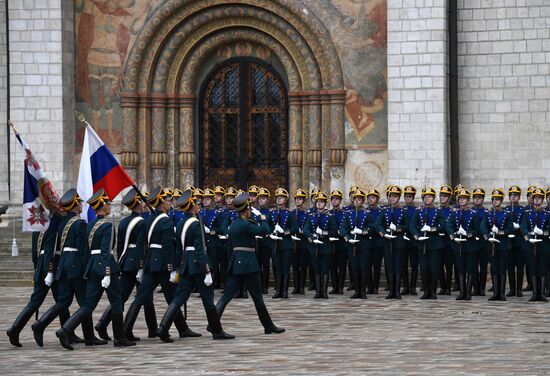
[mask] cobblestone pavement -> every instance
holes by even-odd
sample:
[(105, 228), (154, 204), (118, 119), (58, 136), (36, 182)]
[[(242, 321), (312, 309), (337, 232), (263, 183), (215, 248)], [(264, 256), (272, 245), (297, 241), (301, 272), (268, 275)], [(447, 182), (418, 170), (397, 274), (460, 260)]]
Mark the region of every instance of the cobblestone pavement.
[[(232, 341), (213, 341), (205, 330), (206, 320), (199, 298), (193, 297), (188, 306), (190, 327), (204, 334), (202, 338), (177, 340), (174, 344), (165, 344), (156, 339), (143, 339), (136, 347), (121, 349), (110, 345), (91, 348), (78, 345), (73, 352), (62, 349), (54, 333), (58, 326), (57, 320), (46, 331), (44, 349), (34, 343), (29, 323), (20, 336), (24, 348), (13, 348), (4, 333), (28, 299), (31, 288), (3, 288), (0, 298), (0, 325), (2, 329), (0, 345), (0, 363), (4, 374), (72, 374), (81, 373), (106, 374), (235, 374), (342, 374), (370, 372), (374, 374), (498, 374), (519, 375), (550, 374), (550, 304), (527, 302), (528, 298), (508, 298), (508, 302), (488, 302), (486, 297), (474, 297), (471, 302), (455, 301), (453, 297), (441, 297), (435, 301), (422, 301), (415, 297), (407, 296), (400, 301), (383, 299), (383, 295), (370, 295), (366, 301), (351, 300), (348, 293), (343, 296), (332, 296), (327, 300), (312, 300), (312, 293), (282, 301), (265, 298), (275, 323), (286, 328), (287, 332), (281, 335), (264, 335), (251, 300), (234, 299), (226, 309), (222, 322), (226, 331), (238, 337)], [(161, 295), (155, 295), (159, 322), (166, 306)], [(144, 320), (140, 314), (134, 333), (143, 337), (146, 332)], [(107, 303), (105, 295), (94, 315), (94, 323)], [(53, 301), (48, 297), (46, 307)]]

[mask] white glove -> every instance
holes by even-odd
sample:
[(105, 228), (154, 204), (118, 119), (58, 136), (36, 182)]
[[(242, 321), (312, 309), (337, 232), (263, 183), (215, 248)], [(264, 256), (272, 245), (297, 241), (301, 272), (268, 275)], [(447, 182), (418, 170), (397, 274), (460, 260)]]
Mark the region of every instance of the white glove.
[(531, 244), (535, 244), (543, 241), (542, 240), (542, 239), (530, 239), (528, 240)]
[(282, 227), (278, 224), (276, 224), (275, 227), (275, 232), (282, 234), (284, 233), (284, 231)]
[(391, 222), (389, 226), (389, 229), (393, 231), (396, 231), (397, 229), (396, 225), (392, 222)]
[(391, 239), (389, 240), (394, 239), (397, 237), (394, 235), (386, 234), (383, 236), (387, 239)]
[(53, 281), (53, 272), (48, 272), (46, 278), (45, 276), (44, 282), (48, 287), (52, 285)]
[(419, 237), (418, 240), (419, 241), (424, 241), (430, 238), (426, 236), (427, 237), (421, 236), (423, 237)]
[(207, 273), (204, 280), (204, 284), (207, 286), (208, 286), (212, 285), (213, 281), (211, 273)]
[(104, 276), (101, 282), (102, 287), (105, 289), (106, 289), (110, 286), (111, 280), (111, 279), (110, 275), (105, 275), (107, 276)]
[(340, 239), (336, 237), (329, 237), (329, 241), (334, 242), (334, 241), (338, 241)]
[(204, 230), (206, 234), (210, 234), (211, 231), (210, 228), (205, 225), (204, 228)]
[(256, 235), (255, 238), (255, 239), (259, 239), (260, 240), (264, 238), (261, 236)]
[(361, 228), (356, 227), (352, 230), (352, 232), (350, 233), (360, 235), (364, 232), (360, 229)]
[(460, 226), (458, 231), (456, 232), (459, 234), (465, 236), (467, 235), (467, 233), (462, 226)]
[(509, 233), (508, 238), (515, 238), (515, 235), (514, 234), (510, 234)]
[(323, 235), (323, 231), (319, 228), (321, 227), (317, 227), (316, 232), (315, 230), (316, 234), (321, 235)]
[(251, 207), (251, 211), (254, 215), (259, 217), (259, 215), (260, 217), (262, 213), (257, 208), (253, 207)]
[(520, 225), (518, 223), (514, 222), (513, 221), (513, 225), (514, 229), (519, 229), (520, 227)]
[(321, 244), (325, 244), (323, 242), (317, 239), (316, 239), (312, 241), (314, 242), (312, 243)]
[(491, 232), (496, 233), (494, 234), (498, 234), (499, 230), (497, 226), (493, 225), (492, 230), (491, 228)]
[(403, 239), (407, 241), (411, 241), (410, 240), (406, 235), (403, 235)]
[(427, 232), (431, 231), (431, 227), (426, 224), (421, 228), (421, 230), (419, 231), (423, 232)]
[(274, 240), (282, 240), (282, 237), (277, 236), (273, 234), (270, 234), (269, 237)]
[(170, 279), (168, 280), (172, 283), (176, 283), (177, 273), (176, 271), (172, 271), (170, 274)]
[(291, 235), (291, 238), (296, 241), (300, 241), (302, 240), (298, 237), (294, 235)]
[(498, 239), (494, 238), (489, 238), (488, 241), (492, 243), (500, 243), (500, 241)]
[(457, 238), (452, 239), (457, 243), (459, 243), (467, 241), (467, 239)]
[(359, 242), (361, 240), (357, 239), (349, 239), (348, 242), (352, 244), (355, 244)]
[(533, 232), (538, 235), (543, 235), (543, 230), (542, 230), (539, 228), (537, 227), (539, 226), (535, 226)]
[(136, 274), (136, 279), (140, 284), (142, 281), (143, 277), (143, 273), (144, 273), (143, 269), (139, 269), (137, 273)]
[(218, 238), (222, 240), (226, 240), (227, 238), (227, 236), (223, 235), (218, 235)]

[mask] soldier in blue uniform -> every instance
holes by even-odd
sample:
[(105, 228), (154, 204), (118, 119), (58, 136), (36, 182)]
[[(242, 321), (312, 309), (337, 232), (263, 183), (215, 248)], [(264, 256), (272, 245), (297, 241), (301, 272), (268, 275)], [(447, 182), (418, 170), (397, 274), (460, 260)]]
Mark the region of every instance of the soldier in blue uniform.
[[(474, 273), (473, 296), (485, 296), (485, 291), (487, 279), (487, 268), (489, 260), (489, 248), (486, 240), (478, 236), (478, 240), (476, 239), (478, 246), (476, 265)], [(485, 192), (482, 188), (478, 187), (472, 191), (473, 205), (472, 210), (475, 211), (479, 218), (480, 225), (482, 228), (486, 228), (487, 214), (487, 210), (483, 205), (485, 197)], [(493, 285), (496, 283), (493, 280)]]
[(550, 249), (550, 241), (548, 238), (550, 227), (550, 213), (544, 210), (542, 206), (545, 194), (543, 190), (539, 188), (535, 188), (532, 192), (532, 199), (533, 209), (525, 211), (520, 227), (523, 236), (525, 241), (524, 249), (531, 273), (533, 294), (529, 301), (540, 301), (547, 302), (547, 299), (543, 293), (543, 288), (545, 284), (545, 276), (548, 265), (548, 256)]
[(192, 190), (188, 189), (179, 196), (174, 205), (185, 215), (176, 228), (176, 246), (179, 250), (177, 253), (182, 255), (182, 261), (178, 271), (179, 280), (175, 295), (164, 315), (159, 328), (159, 332), (161, 340), (168, 343), (173, 342), (169, 335), (169, 330), (182, 305), (187, 302), (194, 288), (198, 289), (207, 316), (209, 327), (214, 339), (231, 339), (235, 337), (223, 331), (213, 300), (214, 292), (212, 287), (213, 279), (205, 248), (206, 244), (203, 231), (203, 224), (198, 217), (200, 208), (194, 202)]
[(332, 253), (331, 238), (336, 238), (338, 231), (334, 218), (326, 208), (328, 197), (323, 191), (316, 194), (316, 211), (309, 214), (306, 222), (304, 226), (304, 235), (310, 242), (309, 252), (315, 278), (316, 293), (314, 297), (316, 299), (321, 298), (328, 299), (328, 286), (329, 276), (332, 260)]
[[(261, 273), (262, 294), (268, 294), (269, 280), (271, 260), (271, 254), (272, 250), (268, 240), (265, 236), (256, 235), (255, 237), (257, 244), (257, 255)], [(270, 212), (269, 203), (270, 192), (267, 188), (259, 187), (257, 195), (257, 207), (258, 211), (265, 216), (268, 217)], [(258, 220), (254, 214), (252, 219)]]
[(205, 237), (207, 244), (207, 252), (212, 268), (215, 288), (221, 288), (225, 279), (225, 272), (221, 259), (224, 249), (222, 240), (218, 237), (223, 233), (221, 231), (223, 223), (223, 211), (214, 207), (213, 204), (214, 193), (212, 189), (208, 188), (204, 189), (203, 201), (202, 199), (203, 208), (200, 213), (204, 227)]
[(288, 299), (288, 288), (290, 276), (290, 266), (292, 261), (293, 251), (293, 241), (291, 236), (298, 234), (297, 220), (293, 213), (287, 207), (289, 195), (287, 190), (283, 188), (277, 188), (275, 192), (276, 203), (277, 207), (270, 212), (270, 221), (272, 225), (273, 231), (269, 236), (271, 241), (272, 253), (274, 264), (274, 268), (277, 272), (278, 289), (273, 297), (274, 299), (279, 298)]
[(471, 300), (471, 294), (474, 278), (475, 263), (478, 249), (478, 245), (475, 238), (480, 236), (484, 233), (484, 229), (480, 229), (480, 225), (479, 218), (473, 210), (468, 207), (471, 194), (467, 189), (461, 189), (457, 194), (459, 208), (452, 211), (451, 215), (446, 224), (446, 231), (453, 243), (456, 264), (458, 269), (460, 293), (455, 300)]
[(91, 315), (99, 302), (105, 289), (111, 306), (111, 315), (113, 324), (114, 346), (119, 347), (134, 346), (136, 343), (125, 338), (123, 328), (123, 306), (118, 275), (121, 270), (112, 253), (114, 242), (114, 230), (113, 226), (106, 217), (110, 215), (110, 199), (101, 188), (87, 202), (96, 212), (97, 219), (88, 224), (87, 230), (88, 234), (87, 238), (90, 255), (85, 273), (87, 279), (85, 304), (80, 307), (56, 333), (61, 345), (68, 350), (73, 350), (69, 334), (87, 317)]
[(423, 201), (423, 207), (415, 209), (415, 213), (411, 220), (409, 231), (416, 242), (417, 250), (420, 260), (421, 275), (423, 287), (423, 294), (420, 299), (437, 299), (437, 285), (443, 265), (444, 243), (442, 238), (439, 234), (445, 231), (445, 218), (441, 209), (433, 205), (436, 194), (435, 189), (428, 187), (422, 189), (421, 197)]
[[(332, 285), (333, 283), (332, 289), (328, 294), (343, 294), (343, 290), (346, 276), (346, 270), (348, 262), (347, 246), (346, 242), (342, 236), (338, 235), (336, 241), (332, 241), (333, 253), (334, 256), (331, 271)], [(341, 207), (341, 203), (343, 198), (343, 192), (335, 188), (330, 194), (331, 206), (330, 212), (334, 217), (338, 229), (340, 228), (344, 220), (345, 212)]]
[(224, 187), (217, 185), (214, 189), (214, 207), (219, 209), (223, 209), (224, 207), (224, 196), (226, 192)]
[[(172, 197), (160, 187), (156, 187), (149, 195), (147, 201), (155, 210), (146, 223), (146, 244), (145, 257), (142, 280), (135, 297), (126, 314), (124, 322), (124, 332), (127, 338), (133, 337), (133, 328), (137, 317), (142, 306), (153, 299), (152, 295), (156, 287), (160, 284), (166, 301), (170, 305), (175, 293), (176, 273), (176, 253), (174, 249), (174, 226), (167, 214), (170, 210), (172, 205)], [(174, 322), (178, 330), (180, 338), (201, 336), (189, 329), (182, 312), (180, 311), (176, 314)]]
[[(417, 295), (416, 288), (418, 276), (419, 262), (419, 258), (417, 246), (414, 242), (410, 240), (406, 242), (404, 268), (402, 273), (403, 287), (402, 295)], [(416, 187), (409, 185), (404, 187), (403, 195), (409, 223), (413, 220), (412, 219), (416, 212), (416, 206), (414, 205), (414, 201), (416, 194)], [(408, 276), (409, 264), (411, 269), (411, 277), (410, 282)]]
[[(36, 253), (35, 268), (33, 279), (33, 291), (28, 303), (19, 314), (12, 325), (7, 331), (10, 342), (13, 346), (20, 347), (22, 346), (19, 340), (20, 333), (30, 319), (39, 309), (51, 288), (53, 297), (57, 302), (58, 296), (58, 292), (57, 285), (54, 281), (54, 273), (59, 257), (57, 250), (57, 236), (59, 223), (62, 217), (60, 213), (50, 214), (50, 222), (48, 228), (44, 231), (33, 233), (33, 254)], [(68, 319), (69, 315), (68, 309), (65, 309), (60, 315), (61, 325)], [(81, 339), (74, 337), (75, 341), (82, 342)], [(42, 346), (42, 341), (40, 337), (40, 346)]]
[(204, 190), (200, 188), (195, 188), (193, 191), (193, 198), (195, 201), (195, 205), (197, 205), (200, 209), (202, 206), (202, 202), (204, 195)]
[[(232, 241), (233, 251), (229, 262), (227, 286), (222, 296), (215, 306), (220, 319), (228, 303), (231, 301), (242, 285), (249, 291), (253, 301), (259, 318), (264, 328), (265, 334), (278, 333), (285, 332), (284, 328), (276, 327), (273, 323), (263, 300), (261, 289), (260, 273), (260, 269), (257, 258), (255, 254), (255, 236), (267, 236), (270, 232), (269, 224), (266, 217), (256, 208), (251, 208), (248, 199), (248, 194), (244, 193), (239, 195), (233, 200), (233, 204), (239, 215), (239, 217), (234, 221), (229, 229), (229, 236)], [(251, 218), (251, 210), (259, 221), (257, 222)]]
[(249, 198), (250, 204), (251, 206), (257, 208), (257, 202), (258, 198), (259, 188), (257, 185), (251, 185), (248, 189)]
[(506, 296), (512, 296), (523, 297), (523, 284), (525, 264), (525, 253), (523, 249), (524, 243), (523, 236), (521, 235), (520, 226), (525, 210), (525, 208), (518, 203), (521, 197), (521, 188), (516, 185), (511, 185), (508, 190), (508, 195), (510, 203), (506, 208), (507, 211), (511, 212), (512, 224), (514, 229), (513, 234), (514, 236), (511, 240), (511, 248), (509, 252), (508, 263), (508, 276), (510, 289)]
[[(309, 253), (310, 246), (309, 241), (307, 245), (308, 253), (307, 251), (308, 257), (308, 266), (309, 282), (308, 291), (312, 291), (316, 290), (315, 281), (315, 273), (313, 269), (313, 260), (311, 260), (310, 251)], [(321, 190), (316, 187), (311, 189), (310, 194), (310, 206), (307, 210), (307, 215), (317, 212), (316, 203), (317, 195)]]
[[(354, 210), (353, 201), (353, 196), (355, 192), (359, 187), (356, 185), (352, 185), (349, 190), (348, 193), (349, 205), (348, 205), (344, 207), (344, 211), (352, 211)], [(348, 259), (347, 268), (348, 266), (349, 281), (349, 285), (346, 290), (349, 291), (353, 291), (355, 290), (354, 281), (353, 283), (354, 278), (352, 273), (353, 273), (351, 264)]]
[[(525, 271), (527, 282), (527, 284), (523, 291), (533, 291), (532, 280), (531, 264), (526, 259), (525, 266)], [(526, 197), (527, 203), (525, 207), (525, 210), (532, 210), (534, 209), (532, 193), (537, 187), (534, 185), (530, 185), (527, 189), (526, 193)]]
[(392, 186), (388, 191), (389, 206), (383, 210), (376, 222), (376, 228), (380, 236), (385, 238), (385, 245), (384, 252), (385, 266), (388, 276), (388, 281), (389, 293), (385, 299), (401, 299), (400, 286), (401, 274), (405, 260), (405, 254), (406, 242), (405, 238), (409, 225), (408, 217), (405, 209), (399, 206), (399, 201), (403, 190), (397, 186)]
[[(86, 282), (83, 277), (88, 257), (87, 230), (86, 222), (79, 217), (82, 211), (81, 199), (75, 189), (70, 189), (60, 198), (60, 203), (67, 214), (59, 224), (57, 236), (59, 243), (59, 250), (60, 254), (55, 273), (55, 282), (58, 287), (58, 298), (55, 304), (48, 309), (32, 327), (35, 340), (39, 346), (43, 347), (43, 334), (46, 327), (59, 315), (66, 314), (75, 296), (80, 307), (85, 304), (86, 290)], [(108, 342), (95, 338), (91, 313), (81, 322), (86, 345), (89, 346), (106, 344)]]
[(304, 294), (307, 271), (307, 269), (309, 262), (309, 255), (306, 242), (307, 240), (303, 234), (303, 230), (307, 217), (307, 212), (305, 206), (305, 201), (307, 198), (307, 192), (302, 189), (298, 189), (294, 195), (294, 201), (295, 207), (294, 214), (297, 220), (298, 234), (291, 236), (294, 242), (293, 247), (293, 259), (292, 264), (294, 284), (294, 288), (291, 294)]
[(354, 191), (353, 200), (354, 209), (346, 211), (345, 216), (339, 228), (339, 233), (349, 245), (348, 248), (348, 258), (352, 269), (352, 273), (354, 280), (355, 292), (350, 299), (367, 299), (367, 294), (366, 289), (369, 277), (368, 272), (371, 268), (372, 258), (370, 254), (371, 249), (369, 242), (369, 237), (377, 233), (372, 228), (369, 218), (370, 210), (365, 210), (363, 206), (366, 194), (362, 189), (358, 188)]
[[(121, 289), (121, 297), (123, 305), (127, 301), (135, 287), (139, 285), (143, 277), (145, 242), (145, 221), (141, 215), (144, 210), (143, 200), (132, 187), (122, 198), (122, 202), (131, 212), (128, 216), (124, 217), (120, 222), (118, 227), (116, 247), (117, 251), (118, 261), (121, 271), (120, 281)], [(145, 318), (148, 329), (148, 337), (153, 338), (158, 336), (157, 320), (153, 301), (145, 302), (144, 309)], [(104, 311), (95, 328), (101, 338), (105, 340), (111, 340), (107, 332), (107, 327), (111, 319), (112, 307), (109, 305)], [(140, 337), (127, 337), (132, 341), (139, 341)]]
[[(367, 270), (367, 278), (368, 294), (378, 294), (381, 275), (381, 269), (384, 252), (384, 238), (380, 237), (376, 230), (375, 225), (381, 213), (381, 209), (378, 205), (380, 194), (378, 190), (374, 189), (370, 189), (367, 193), (367, 201), (370, 218), (369, 222), (371, 223), (372, 228), (371, 235), (368, 236), (370, 244), (370, 252), (372, 261), (370, 270)], [(368, 278), (372, 275), (372, 279)]]
[[(443, 241), (444, 246), (443, 255), (443, 263), (440, 275), (440, 288), (439, 295), (451, 295), (452, 285), (452, 281), (454, 266), (454, 253), (451, 242), (451, 241), (444, 230), (439, 234)], [(450, 200), (452, 196), (453, 192), (452, 188), (448, 185), (444, 185), (440, 187), (439, 198), (440, 209), (443, 215), (445, 222), (447, 222), (450, 217), (452, 209), (450, 205)], [(455, 280), (457, 277), (455, 273)]]
[(493, 209), (487, 211), (487, 226), (484, 230), (488, 231), (484, 236), (488, 244), (488, 251), (490, 259), (493, 282), (493, 294), (488, 300), (492, 301), (497, 300), (505, 301), (506, 273), (508, 265), (508, 257), (511, 247), (511, 238), (515, 238), (512, 217), (512, 212), (505, 210), (502, 206), (504, 195), (503, 189), (493, 189), (491, 196)]

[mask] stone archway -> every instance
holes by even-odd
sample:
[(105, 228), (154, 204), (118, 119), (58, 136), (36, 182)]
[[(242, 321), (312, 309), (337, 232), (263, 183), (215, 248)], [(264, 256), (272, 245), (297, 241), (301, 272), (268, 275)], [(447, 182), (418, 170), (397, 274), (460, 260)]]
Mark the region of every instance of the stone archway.
[(154, 184), (182, 185), (195, 182), (194, 172), (196, 164), (194, 126), (197, 122), (196, 97), (200, 83), (196, 81), (202, 66), (215, 50), (228, 43), (240, 41), (249, 41), (265, 47), (281, 61), (289, 82), (289, 188), (320, 186), (326, 189), (343, 188), (345, 155), (344, 138), (344, 86), (339, 60), (327, 30), (315, 16), (306, 14), (291, 0), (264, 1), (170, 0), (159, 6), (145, 24), (128, 57), (121, 103), (123, 116), (121, 161), (127, 170), (139, 181)]

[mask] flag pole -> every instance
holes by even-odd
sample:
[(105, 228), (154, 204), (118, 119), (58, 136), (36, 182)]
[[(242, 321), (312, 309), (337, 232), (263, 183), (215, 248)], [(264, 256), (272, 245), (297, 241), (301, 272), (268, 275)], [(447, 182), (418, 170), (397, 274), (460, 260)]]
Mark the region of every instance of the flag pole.
[[(19, 256), (19, 251), (16, 238), (15, 229), (15, 221), (13, 221), (13, 236), (11, 248), (11, 257), (15, 257)], [(18, 135), (14, 125), (11, 120), (8, 119), (8, 123), (9, 127), (13, 130), (16, 136)]]
[[(131, 186), (136, 192), (141, 200), (145, 203), (149, 211), (152, 213), (154, 212), (154, 208), (151, 205), (145, 198), (145, 197), (141, 191), (133, 181), (131, 182), (133, 183)], [(93, 126), (90, 124), (82, 113), (78, 111), (74, 111), (75, 115), (79, 121), (85, 124), (91, 128), (93, 129)]]

